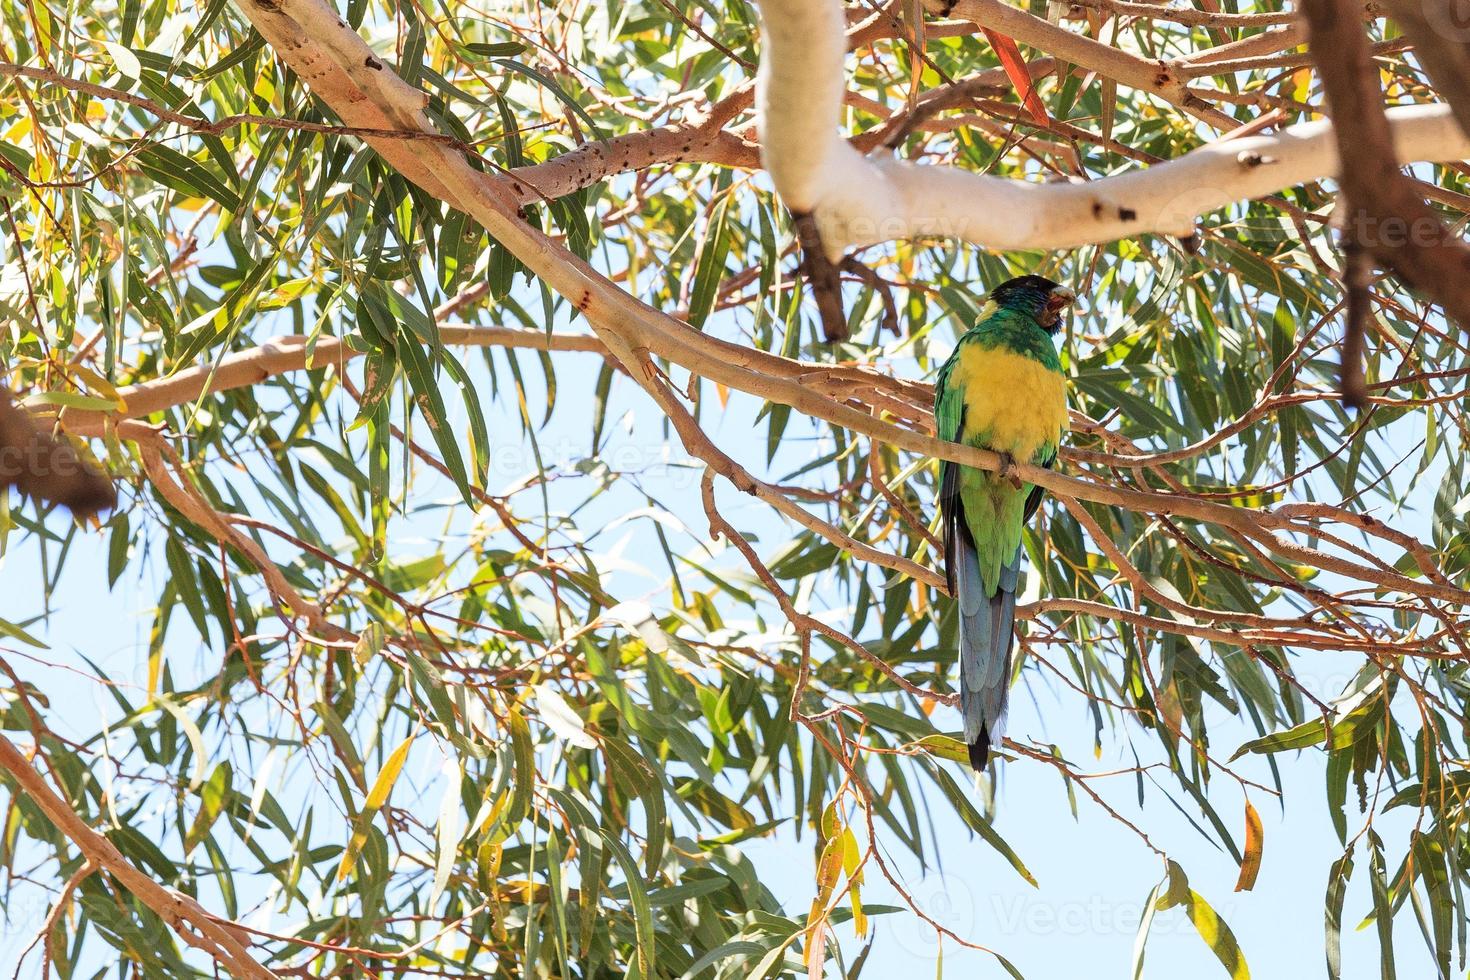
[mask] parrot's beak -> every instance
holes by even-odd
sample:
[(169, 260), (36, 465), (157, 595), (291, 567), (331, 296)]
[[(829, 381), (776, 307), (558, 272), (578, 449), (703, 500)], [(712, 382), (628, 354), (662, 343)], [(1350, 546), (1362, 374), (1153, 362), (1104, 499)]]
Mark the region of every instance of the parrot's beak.
[(1059, 322), (1063, 312), (1071, 306), (1076, 300), (1076, 295), (1070, 288), (1059, 286), (1050, 291), (1041, 320), (1042, 325), (1049, 328), (1054, 328)]

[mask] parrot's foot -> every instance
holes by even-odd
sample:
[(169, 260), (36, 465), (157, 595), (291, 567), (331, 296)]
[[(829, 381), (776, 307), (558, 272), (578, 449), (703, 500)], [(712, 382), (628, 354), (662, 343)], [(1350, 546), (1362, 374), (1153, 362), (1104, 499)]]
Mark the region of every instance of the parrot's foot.
[(1020, 490), (1022, 486), (1022, 482), (1015, 472), (1016, 462), (1013, 455), (1008, 452), (999, 452), (1000, 464), (997, 474), (1000, 479), (1009, 481), (1015, 489)]

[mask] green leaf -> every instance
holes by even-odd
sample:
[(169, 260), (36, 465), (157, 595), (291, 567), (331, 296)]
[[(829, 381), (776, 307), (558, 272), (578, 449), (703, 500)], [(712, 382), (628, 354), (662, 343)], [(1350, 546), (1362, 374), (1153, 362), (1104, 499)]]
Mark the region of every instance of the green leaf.
[(23, 403), (28, 407), (43, 405), (54, 405), (85, 410), (112, 412), (120, 409), (119, 400), (86, 395), (77, 392), (59, 391), (37, 393), (27, 397)]
[(710, 219), (698, 247), (689, 310), (689, 324), (697, 329), (702, 329), (715, 303), (719, 286), (724, 277), (726, 260), (730, 245), (727, 217), (732, 195), (726, 194), (720, 197), (712, 209)]
[(935, 734), (918, 739), (914, 744), (933, 756), (965, 765), (969, 765), (969, 757), (968, 746), (960, 739), (949, 735)]
[(1328, 879), (1325, 907), (1325, 953), (1327, 970), (1330, 980), (1341, 980), (1341, 953), (1340, 942), (1342, 913), (1348, 881), (1353, 871), (1352, 850), (1350, 847), (1332, 866)]
[(600, 830), (602, 838), (623, 873), (634, 917), (636, 941), (636, 962), (640, 977), (651, 978), (655, 976), (657, 944), (653, 924), (652, 907), (637, 864), (632, 855), (616, 836)]
[(1376, 832), (1370, 829), (1367, 834), (1370, 845), (1370, 879), (1374, 910), (1372, 918), (1376, 925), (1380, 947), (1381, 980), (1396, 980), (1396, 970), (1393, 949), (1393, 913), (1391, 899), (1391, 887), (1386, 875), (1383, 851), (1383, 842)]
[[(1164, 895), (1157, 900), (1156, 907), (1161, 910), (1181, 905), (1201, 938), (1212, 950), (1232, 980), (1249, 980), (1250, 974), (1244, 957), (1232, 932), (1224, 921), (1206, 901), (1189, 887), (1187, 876), (1177, 862), (1170, 860), (1168, 866), (1167, 887)], [(1142, 966), (1136, 958), (1136, 965)]]
[(204, 197), (216, 201), (228, 212), (238, 211), (241, 203), (237, 194), (222, 180), (203, 165), (166, 145), (154, 143), (149, 145), (136, 156), (137, 165), (149, 176), (189, 197)]
[(201, 804), (194, 821), (185, 835), (184, 852), (186, 857), (209, 832), (231, 798), (232, 767), (227, 760), (219, 763), (200, 790)]
[(418, 338), (401, 326), (397, 348), (403, 369), (414, 395), (414, 402), (425, 422), (451, 476), (466, 503), (472, 501), (468, 476), (458, 442), (458, 435), (450, 424), (429, 357)]
[(989, 821), (977, 811), (963, 791), (948, 773), (929, 760), (925, 760), (926, 767), (965, 824), (981, 836), (984, 841), (1002, 855), (1017, 873), (1028, 883), (1039, 888), (1038, 882), (1011, 847), (995, 830)]
[(0, 617), (0, 634), (10, 637), (18, 641), (39, 649), (49, 649), (48, 646), (20, 627)]
[(1147, 941), (1155, 913), (1159, 907), (1158, 903), (1161, 891), (1167, 883), (1167, 878), (1154, 886), (1147, 897), (1143, 907), (1133, 949), (1132, 980), (1142, 980)]
[(570, 110), (587, 124), (598, 139), (604, 139), (603, 133), (591, 116), (552, 78), (520, 62), (506, 58), (496, 58), (495, 63), (538, 83), (547, 89)]

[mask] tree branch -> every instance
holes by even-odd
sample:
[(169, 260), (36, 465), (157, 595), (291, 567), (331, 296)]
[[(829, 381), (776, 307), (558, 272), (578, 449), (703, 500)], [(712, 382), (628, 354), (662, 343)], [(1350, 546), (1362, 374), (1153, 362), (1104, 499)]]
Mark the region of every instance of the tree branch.
[(1234, 14), (1191, 8), (1182, 8), (1152, 3), (1132, 2), (1128, 0), (1067, 0), (1073, 16), (1077, 9), (1096, 10), (1124, 17), (1137, 17), (1149, 20), (1158, 20), (1193, 26), (1240, 28), (1266, 27), (1292, 23), (1296, 15), (1290, 11)]
[[(998, 0), (926, 0), (925, 7), (941, 16), (953, 17), (995, 30), (1062, 60), (1080, 66), (1135, 90), (1154, 95), (1218, 129), (1229, 130), (1238, 122), (1208, 104), (1168, 63), (1146, 59), (1073, 32)], [(766, 0), (762, 5), (763, 13), (774, 1)], [(778, 0), (785, 5), (793, 0)]]
[(9, 773), (19, 787), (40, 809), (57, 829), (78, 847), (90, 863), (108, 872), (126, 889), (173, 928), (186, 943), (201, 950), (232, 975), (247, 980), (277, 980), (277, 975), (252, 958), (248, 953), (249, 939), (244, 932), (221, 922), (190, 897), (177, 890), (163, 886), (131, 865), (110, 841), (87, 824), (46, 782), (8, 738), (0, 737), (0, 768)]
[[(987, 176), (955, 168), (910, 164), (881, 151), (864, 156), (835, 131), (844, 97), (840, 7), (835, 1), (767, 0), (760, 6), (765, 30), (757, 105), (763, 160), (789, 209), (813, 212), (827, 256), (837, 262), (847, 248), (915, 237), (949, 237), (996, 249), (1058, 249), (1150, 234), (1192, 235), (1197, 217), (1239, 201), (1264, 197), (1281, 189), (1336, 174), (1339, 156), (1329, 123), (1304, 123), (1276, 133), (1219, 141), (1163, 164), (1079, 184), (1028, 182)], [(1445, 106), (1408, 106), (1389, 111), (1389, 125), (1398, 154), (1405, 160), (1448, 160), (1470, 156), (1470, 143)], [(992, 4), (1013, 11), (998, 0), (962, 0), (955, 9), (980, 15)], [(1088, 40), (1039, 22), (1069, 39)], [(1070, 48), (1053, 52), (1063, 59), (1077, 55)]]
[(235, 549), (249, 558), (261, 575), (283, 621), (289, 625), (296, 616), (305, 621), (314, 640), (319, 643), (352, 642), (357, 637), (329, 621), (319, 605), (303, 598), (280, 569), (257, 543), (231, 526), (226, 516), (217, 512), (189, 482), (178, 456), (158, 432), (137, 422), (126, 422), (119, 433), (138, 444), (147, 477), (163, 498), (177, 510), (222, 544)]
[[(339, 366), (366, 353), (353, 346), (350, 339), (322, 336), (311, 349), (308, 336), (291, 335), (274, 338), (254, 348), (226, 355), (217, 365), (209, 364), (185, 369), (158, 380), (138, 383), (118, 389), (118, 396), (127, 409), (117, 412), (65, 409), (60, 420), (69, 433), (93, 436), (102, 434), (108, 421), (141, 418), (176, 406), (191, 403), (207, 392), (216, 393), (254, 385), (279, 375), (312, 367)], [(595, 337), (586, 335), (548, 334), (538, 330), (467, 325), (439, 325), (440, 341), (449, 346), (484, 347), (499, 346), (540, 350), (580, 351), (608, 355), (605, 345)]]
[[(1422, 159), (1397, 140), (1391, 112), (1385, 112), (1378, 68), (1374, 65), (1354, 0), (1304, 0), (1303, 9), (1309, 28), (1309, 42), (1327, 100), (1342, 165), (1339, 177), (1346, 205), (1345, 235), (1358, 246), (1366, 249), (1382, 264), (1438, 304), (1464, 327), (1470, 327), (1470, 247), (1453, 236), (1399, 168), (1402, 161)], [(1443, 108), (1440, 114), (1448, 116), (1454, 110)]]

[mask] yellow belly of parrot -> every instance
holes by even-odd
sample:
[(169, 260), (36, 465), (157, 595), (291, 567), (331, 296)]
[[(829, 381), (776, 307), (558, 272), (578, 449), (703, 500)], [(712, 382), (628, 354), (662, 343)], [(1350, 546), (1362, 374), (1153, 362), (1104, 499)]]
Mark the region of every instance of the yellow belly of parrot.
[(977, 443), (996, 451), (1009, 453), (1019, 462), (1032, 462), (1043, 446), (1055, 447), (1068, 423), (1065, 378), (1032, 358), (1001, 347), (987, 348), (972, 343), (962, 351), (955, 379), (965, 393), (965, 417), (961, 440), (968, 443)]

